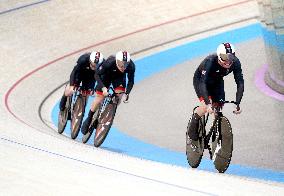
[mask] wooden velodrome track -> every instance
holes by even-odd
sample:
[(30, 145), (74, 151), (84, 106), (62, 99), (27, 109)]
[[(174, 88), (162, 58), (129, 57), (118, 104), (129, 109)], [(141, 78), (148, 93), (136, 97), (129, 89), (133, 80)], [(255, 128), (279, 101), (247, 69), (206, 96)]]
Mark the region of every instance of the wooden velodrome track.
[[(115, 156), (118, 160), (121, 156), (111, 152), (106, 158), (102, 149), (94, 151), (93, 146), (83, 145), (58, 134), (43, 123), (40, 117), (51, 126), (51, 110), (62, 94), (63, 88), (53, 91), (66, 82), (78, 56), (84, 52), (92, 50), (100, 50), (107, 56), (121, 49), (126, 49), (131, 53), (134, 60), (189, 42), (257, 22), (258, 10), (256, 1), (229, 1), (221, 0), (217, 3), (209, 0), (199, 2), (184, 0), (178, 1), (121, 1), (113, 6), (112, 1), (32, 1), (23, 1), (5, 0), (0, 2), (1, 44), (2, 48), (0, 66), (1, 73), (0, 82), (1, 86), (0, 91), (2, 97), (0, 129), (1, 134), (0, 157), (2, 164), (0, 182), (1, 191), (6, 187), (4, 195), (11, 195), (22, 193), (30, 195), (39, 193), (55, 195), (66, 192), (75, 180), (86, 182), (77, 186), (90, 188), (86, 190), (73, 190), (72, 194), (91, 193), (90, 187), (103, 176), (108, 174), (75, 163), (66, 167), (68, 161), (49, 158), (39, 153), (32, 153), (23, 146), (39, 150), (62, 154), (68, 157), (110, 167), (121, 168), (110, 164), (109, 156)], [(115, 121), (115, 126), (125, 133), (146, 142), (184, 153), (185, 129), (192, 108), (197, 102), (192, 85), (192, 76), (195, 68), (204, 56), (203, 56), (173, 67), (148, 78), (135, 85), (129, 104), (120, 106)], [(226, 110), (234, 129), (234, 153), (232, 163), (280, 171), (284, 170), (283, 130), (284, 126), (280, 119), (284, 111), (283, 102), (265, 95), (255, 87), (254, 78), (256, 70), (266, 62), (263, 41), (259, 37), (246, 42), (237, 44), (237, 53), (243, 65), (246, 85), (242, 106), (244, 112), (238, 117), (231, 115), (231, 109)], [(234, 97), (235, 85), (231, 76), (226, 81), (227, 97)], [(163, 187), (152, 185), (140, 185), (152, 193), (156, 190), (159, 194)], [(121, 191), (119, 183), (112, 190)], [(132, 188), (124, 189), (125, 194), (131, 193)], [(137, 159), (129, 159), (127, 163), (136, 163)], [(98, 172), (98, 176), (93, 176), (88, 171)], [(27, 183), (14, 189), (23, 180)], [(219, 193), (213, 187), (211, 193)], [(48, 168), (49, 174), (42, 172)], [(168, 194), (175, 192), (169, 188)], [(66, 186), (60, 188), (60, 182)], [(266, 187), (262, 183), (259, 187)], [(158, 165), (163, 168), (168, 166)]]

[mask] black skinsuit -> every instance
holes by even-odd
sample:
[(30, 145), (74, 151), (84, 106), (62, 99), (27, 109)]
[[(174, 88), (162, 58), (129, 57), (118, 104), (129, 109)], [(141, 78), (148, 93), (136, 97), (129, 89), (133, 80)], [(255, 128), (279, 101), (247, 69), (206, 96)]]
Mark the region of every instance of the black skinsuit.
[(90, 53), (86, 53), (82, 55), (81, 55), (77, 61), (77, 63), (75, 67), (73, 69), (70, 76), (70, 80), (69, 82), (70, 86), (76, 85), (74, 86), (79, 86), (82, 81), (82, 88), (87, 90), (90, 89), (94, 89), (94, 86), (96, 81), (94, 76), (96, 71), (91, 69), (90, 66), (89, 57), (90, 59)]
[[(96, 82), (95, 77), (96, 70), (93, 70), (91, 69), (90, 65), (90, 61), (89, 61), (91, 53), (85, 53), (78, 58), (76, 66), (75, 65), (70, 75), (69, 85), (72, 86), (76, 86), (78, 87), (82, 81), (82, 90), (93, 90)], [(65, 95), (63, 95), (60, 102), (60, 109), (61, 111), (64, 110), (67, 98)]]
[[(117, 68), (116, 64), (116, 60), (114, 56), (110, 56), (104, 62), (98, 69), (95, 75), (96, 81), (97, 81), (96, 92), (101, 92), (103, 87), (107, 87), (107, 88), (112, 84), (114, 89), (115, 88), (121, 88), (119, 87), (125, 88), (126, 86), (126, 94), (130, 93), (134, 84), (135, 69), (135, 65), (133, 61), (131, 59), (126, 69), (123, 73)], [(127, 88), (126, 85), (126, 74), (128, 79)]]
[(195, 72), (193, 80), (193, 84), (197, 95), (200, 100), (204, 100), (206, 104), (209, 104), (209, 96), (211, 96), (213, 102), (217, 102), (222, 99), (225, 100), (224, 82), (223, 77), (227, 75), (233, 71), (235, 81), (237, 85), (236, 102), (238, 104), (240, 104), (243, 95), (244, 89), (244, 81), (240, 62), (238, 58), (234, 57), (233, 63), (229, 69), (223, 68), (218, 62), (218, 57), (215, 53), (206, 57), (201, 63)]
[[(128, 80), (126, 91), (126, 95), (130, 93), (132, 89), (134, 84), (135, 66), (134, 62), (131, 59), (127, 67), (124, 72), (122, 72), (117, 68), (116, 63), (116, 59), (114, 56), (110, 56), (100, 65), (95, 74), (95, 78), (97, 82), (97, 84), (95, 88), (97, 94), (102, 94), (102, 88), (104, 87), (108, 88), (112, 84), (113, 88), (115, 89), (119, 89), (124, 91), (126, 86), (126, 75)], [(88, 129), (94, 114), (94, 111), (89, 110), (88, 118), (84, 121), (81, 131), (84, 135), (87, 133)]]

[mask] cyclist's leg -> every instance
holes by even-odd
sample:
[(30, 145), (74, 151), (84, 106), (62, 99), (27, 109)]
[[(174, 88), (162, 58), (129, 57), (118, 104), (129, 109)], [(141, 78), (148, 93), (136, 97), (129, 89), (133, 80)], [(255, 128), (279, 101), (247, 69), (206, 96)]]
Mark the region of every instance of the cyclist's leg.
[(96, 79), (90, 78), (86, 78), (88, 79), (83, 79), (82, 81), (82, 85), (83, 95), (87, 96), (86, 97), (86, 102), (85, 106), (86, 108), (88, 97), (89, 99), (89, 95), (94, 94), (96, 81), (94, 80)]
[(215, 89), (211, 92), (212, 96), (212, 100), (213, 104), (214, 107), (219, 106), (223, 107), (221, 106), (223, 105), (219, 105), (219, 104), (221, 100), (225, 101), (225, 96), (224, 85), (224, 81), (222, 80), (218, 81), (220, 82), (215, 83), (214, 88)]
[[(97, 110), (104, 99), (104, 97), (102, 91), (101, 92), (102, 86), (98, 85), (95, 87), (96, 95), (91, 105), (91, 107), (89, 111), (88, 116), (84, 121), (81, 130), (82, 134), (86, 134), (88, 130), (88, 128), (92, 120), (93, 116)], [(110, 83), (109, 81), (103, 81), (104, 85), (105, 83), (107, 88), (108, 88)]]
[(96, 111), (99, 107), (99, 106), (103, 100), (104, 98), (104, 96), (98, 93), (96, 93), (96, 96), (93, 101), (87, 117), (84, 121), (82, 126), (81, 131), (84, 135), (87, 133), (88, 127), (89, 127), (93, 117)]
[[(90, 93), (93, 91), (94, 91), (95, 82), (97, 82), (92, 78), (85, 78), (82, 80), (82, 84), (81, 89), (83, 91), (83, 95), (86, 95), (86, 99), (85, 102), (84, 107), (86, 107), (88, 98)], [(93, 113), (91, 109), (89, 113), (88, 117), (89, 115), (88, 121), (89, 119), (91, 120), (93, 116), (94, 111)], [(85, 108), (82, 109), (85, 110)]]
[(65, 105), (67, 100), (67, 97), (71, 96), (74, 92), (74, 86), (79, 86), (82, 80), (81, 77), (80, 73), (78, 76), (77, 74), (77, 78), (71, 77), (74, 73), (74, 70), (73, 70), (70, 75), (69, 84), (67, 84), (65, 88), (64, 93), (60, 101), (59, 107), (61, 111), (65, 109)]
[(87, 134), (88, 128), (90, 125), (92, 121), (92, 119), (96, 111), (99, 107), (99, 106), (104, 99), (104, 96), (102, 95), (96, 94), (96, 96), (93, 102), (90, 110), (89, 111), (88, 116), (84, 121), (82, 126), (81, 131), (85, 136), (86, 132)]
[(200, 99), (201, 104), (194, 112), (191, 118), (190, 124), (188, 126), (188, 134), (190, 138), (191, 139), (195, 141), (198, 140), (198, 131), (199, 121), (202, 116), (206, 113), (206, 109), (205, 104), (199, 89), (199, 80), (195, 78), (194, 77), (193, 85), (198, 98)]
[[(193, 83), (194, 88), (197, 96), (200, 102), (200, 106), (196, 109), (196, 113), (201, 117), (206, 114), (207, 110), (206, 103), (205, 105), (204, 99), (204, 95), (200, 92), (202, 92), (200, 89), (200, 79), (198, 77), (194, 76)], [(211, 102), (211, 98), (210, 87), (211, 86), (207, 85), (206, 86), (208, 93), (208, 95)]]
[(67, 84), (65, 88), (64, 93), (61, 98), (60, 102), (59, 107), (61, 111), (65, 109), (66, 101), (67, 101), (67, 97), (70, 97), (74, 92), (74, 85)]
[(126, 84), (126, 82), (125, 77), (122, 77), (118, 78), (112, 81), (112, 84), (115, 91), (115, 93), (121, 93), (118, 98), (119, 98), (118, 101), (118, 105), (119, 103), (120, 105), (121, 99), (123, 95), (122, 93), (124, 93), (126, 89), (125, 90)]

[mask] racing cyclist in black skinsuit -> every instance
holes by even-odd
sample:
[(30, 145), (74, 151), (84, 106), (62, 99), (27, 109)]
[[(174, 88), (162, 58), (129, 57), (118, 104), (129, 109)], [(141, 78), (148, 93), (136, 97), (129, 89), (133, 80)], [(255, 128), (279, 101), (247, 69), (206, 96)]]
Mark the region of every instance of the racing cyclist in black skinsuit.
[[(87, 119), (83, 123), (81, 130), (82, 134), (87, 134), (88, 128), (91, 122), (93, 116), (96, 110), (97, 110), (104, 99), (104, 97), (108, 95), (108, 89), (112, 83), (112, 85), (116, 93), (122, 93), (120, 96), (120, 101), (123, 97), (125, 103), (128, 101), (129, 95), (133, 87), (134, 83), (135, 69), (135, 63), (131, 60), (130, 55), (127, 51), (118, 51), (115, 56), (111, 55), (105, 61), (100, 67), (96, 73), (95, 76), (97, 83), (95, 90), (96, 90), (96, 96), (91, 106)], [(126, 75), (128, 81), (126, 86)]]
[(235, 49), (233, 45), (229, 43), (224, 43), (219, 45), (217, 49), (217, 53), (208, 56), (204, 59), (196, 70), (193, 79), (193, 84), (197, 95), (201, 103), (201, 106), (197, 108), (195, 112), (192, 117), (191, 122), (188, 128), (188, 135), (190, 139), (190, 143), (198, 140), (198, 123), (200, 118), (208, 112), (211, 114), (213, 113), (212, 106), (211, 104), (217, 103), (221, 100), (225, 100), (224, 82), (223, 77), (233, 72), (235, 81), (237, 85), (236, 100), (237, 107), (234, 113), (236, 114), (240, 114), (241, 110), (239, 105), (241, 101), (243, 95), (244, 89), (244, 82), (242, 70), (240, 61), (235, 55)]
[(68, 84), (66, 85), (63, 96), (62, 97), (59, 106), (61, 112), (65, 109), (65, 105), (67, 100), (67, 97), (72, 95), (76, 89), (80, 84), (82, 81), (82, 90), (84, 90), (93, 91), (94, 89), (95, 83), (96, 81), (94, 76), (96, 72), (96, 69), (103, 63), (104, 59), (102, 52), (94, 51), (90, 53), (86, 53), (82, 55), (78, 58), (77, 63), (74, 67), (70, 75), (70, 79)]

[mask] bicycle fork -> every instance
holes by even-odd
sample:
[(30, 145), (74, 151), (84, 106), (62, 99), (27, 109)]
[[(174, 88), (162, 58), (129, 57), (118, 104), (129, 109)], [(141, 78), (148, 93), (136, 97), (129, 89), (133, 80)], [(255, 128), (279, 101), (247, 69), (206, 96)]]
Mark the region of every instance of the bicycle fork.
[[(215, 128), (218, 129), (215, 131), (219, 131), (219, 126), (218, 124), (217, 128), (215, 127), (218, 119), (216, 116), (215, 119), (214, 119), (211, 127), (207, 135), (205, 136), (204, 141), (205, 145), (205, 149), (208, 149), (211, 161), (213, 157), (213, 153), (211, 148), (209, 144), (210, 138), (212, 137), (212, 142), (213, 141), (215, 141), (216, 137), (216, 133), (214, 131)], [(214, 135), (212, 136), (213, 132), (214, 132)]]
[(217, 141), (216, 147), (213, 153), (212, 150), (209, 146), (210, 149), (209, 152), (211, 160), (213, 160), (214, 161), (216, 157), (217, 152), (218, 153), (222, 146), (222, 142), (221, 127), (221, 119), (218, 117), (215, 122), (214, 125), (213, 127), (212, 125), (212, 130), (209, 131), (213, 131), (209, 134), (211, 134), (209, 138), (209, 140), (213, 132), (212, 141), (213, 143), (216, 139)]

